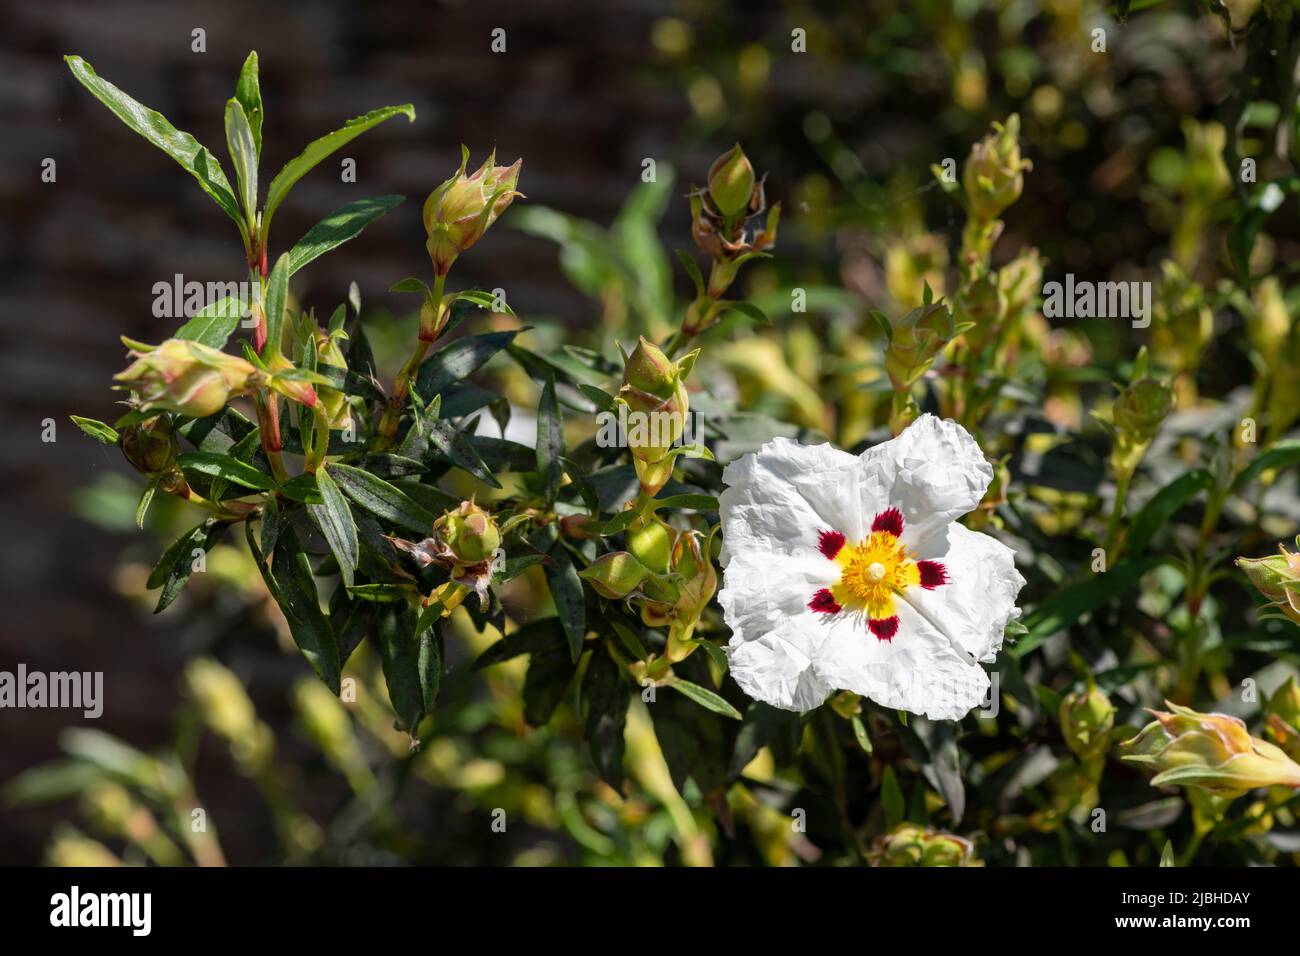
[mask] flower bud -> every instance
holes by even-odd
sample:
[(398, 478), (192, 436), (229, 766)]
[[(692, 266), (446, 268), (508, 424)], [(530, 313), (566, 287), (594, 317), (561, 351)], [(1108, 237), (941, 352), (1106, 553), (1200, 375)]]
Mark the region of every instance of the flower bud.
[(522, 159), (507, 167), (494, 165), (495, 153), (471, 176), (465, 174), (469, 158), (468, 148), (462, 147), (462, 162), (458, 171), (430, 194), (423, 207), (423, 220), (428, 238), (426, 247), (430, 255), (437, 275), (445, 276), (459, 254), (474, 245), (520, 193), (516, 190)]
[(571, 539), (580, 541), (594, 539), (600, 537), (605, 522), (601, 519), (581, 514), (574, 514), (561, 517), (559, 521), (560, 532), (565, 536)]
[[(628, 447), (638, 464), (638, 474), (645, 486), (647, 476), (642, 473), (644, 465), (668, 465), (671, 472), (669, 452), (684, 431), (689, 410), (689, 398), (684, 382), (699, 352), (693, 352), (674, 363), (662, 351), (642, 337), (633, 353), (627, 358), (623, 379), (617, 398), (628, 410), (625, 438)], [(659, 487), (668, 479), (665, 474), (660, 476)]]
[(629, 552), (642, 564), (653, 572), (660, 574), (667, 573), (673, 551), (675, 533), (663, 520), (651, 516), (643, 525), (629, 530), (626, 537)]
[(597, 593), (607, 598), (616, 599), (625, 598), (639, 587), (651, 572), (628, 552), (611, 552), (601, 556), (588, 567), (579, 573), (579, 576), (588, 581)]
[(963, 334), (966, 342), (974, 353), (978, 353), (995, 340), (1008, 313), (1007, 302), (1000, 289), (998, 273), (984, 272), (972, 281), (954, 300), (954, 320), (956, 324), (971, 325)]
[(956, 327), (952, 313), (941, 301), (916, 308), (898, 320), (890, 319), (890, 338), (885, 356), (885, 368), (896, 391), (908, 390), (929, 369), (940, 352), (956, 336)]
[[(316, 393), (331, 430), (343, 430), (353, 427), (350, 404), (345, 393), (341, 390), (326, 386), (317, 386)], [(340, 335), (331, 334), (324, 330), (316, 329), (317, 360), (320, 365), (346, 370), (348, 366), (339, 344)]]
[(973, 843), (956, 835), (909, 823), (901, 823), (888, 833), (876, 838), (869, 853), (870, 865), (878, 867), (959, 867), (980, 865), (973, 857)]
[(1166, 702), (1172, 712), (1152, 711), (1156, 719), (1123, 745), (1128, 752), (1121, 758), (1156, 772), (1151, 781), (1153, 786), (1176, 785), (1195, 787), (1222, 794), (1239, 794), (1252, 788), (1278, 785), (1300, 787), (1300, 767), (1277, 747), (1250, 735), (1243, 720), (1223, 714), (1204, 714)]
[(158, 415), (143, 422), (128, 425), (121, 429), (120, 446), (124, 456), (132, 466), (143, 475), (151, 477), (170, 474), (176, 471), (179, 445), (174, 433), (170, 419), (165, 415)]
[(1116, 400), (1113, 409), (1114, 424), (1121, 434), (1133, 443), (1146, 444), (1153, 438), (1160, 425), (1172, 409), (1173, 391), (1167, 384), (1150, 378), (1143, 378), (1126, 386)]
[(649, 575), (642, 583), (636, 602), (640, 609), (642, 621), (649, 627), (659, 627), (669, 623), (673, 616), (673, 611), (681, 596), (680, 586), (668, 576)]
[(1114, 725), (1115, 709), (1106, 695), (1091, 683), (1085, 691), (1077, 691), (1066, 695), (1061, 702), (1058, 714), (1064, 740), (1071, 751), (1080, 757), (1096, 756), (1106, 751), (1110, 741), (1110, 732)]
[(748, 209), (756, 182), (754, 169), (738, 143), (733, 148), (717, 158), (709, 170), (708, 179), (709, 196), (714, 206), (724, 217), (734, 218)]
[(1162, 279), (1156, 293), (1153, 311), (1153, 345), (1163, 364), (1180, 372), (1195, 369), (1199, 364), (1201, 355), (1213, 332), (1213, 313), (1206, 301), (1204, 291), (1198, 283), (1191, 281), (1175, 262), (1166, 260), (1162, 265)]
[[(1279, 554), (1261, 558), (1238, 558), (1236, 562), (1259, 592), (1269, 600), (1268, 609), (1275, 609), (1290, 620), (1300, 624), (1300, 553), (1289, 553), (1284, 546), (1279, 545)], [(1297, 536), (1297, 547), (1300, 548), (1300, 536)]]
[(248, 393), (264, 382), (264, 375), (246, 360), (193, 341), (170, 339), (155, 347), (124, 339), (135, 362), (114, 378), (136, 395), (141, 409), (168, 411), (196, 418), (209, 416), (221, 410), (231, 397)]
[(500, 546), (501, 538), (499, 529), (491, 514), (471, 501), (465, 501), (456, 509), (446, 513), (434, 523), (434, 530), (436, 535), (458, 562), (468, 565), (474, 565), (490, 560)]
[(1294, 760), (1300, 760), (1300, 688), (1294, 676), (1290, 676), (1285, 683), (1281, 685), (1267, 701), (1264, 709), (1270, 737)]
[(674, 609), (674, 616), (690, 629), (698, 620), (716, 591), (718, 579), (716, 570), (708, 553), (710, 538), (705, 538), (702, 546), (699, 532), (688, 531), (680, 534), (674, 547), (672, 569), (674, 574), (679, 575), (679, 598)]
[(962, 183), (973, 218), (992, 221), (1020, 197), (1023, 189), (1023, 172), (1032, 169), (1032, 162), (1021, 158), (1018, 139), (1020, 122), (1018, 114), (1011, 114), (1005, 125), (996, 122), (992, 124), (992, 130), (979, 142), (973, 145), (962, 173)]

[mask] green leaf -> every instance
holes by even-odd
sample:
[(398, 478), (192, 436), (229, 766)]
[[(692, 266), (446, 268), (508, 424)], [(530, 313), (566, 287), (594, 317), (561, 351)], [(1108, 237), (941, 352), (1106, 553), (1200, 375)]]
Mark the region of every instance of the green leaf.
[(553, 560), (545, 565), (543, 569), (561, 624), (567, 637), (570, 654), (575, 663), (580, 653), (586, 636), (586, 612), (581, 580), (567, 550), (558, 542), (551, 548), (550, 556)]
[(265, 491), (274, 489), (277, 485), (273, 477), (227, 454), (211, 452), (186, 452), (179, 455), (178, 462), (182, 468), (210, 477), (233, 482), (250, 489)]
[(1177, 867), (1176, 860), (1171, 841), (1167, 840), (1162, 850), (1159, 862), (1159, 867)]
[(855, 715), (851, 717), (851, 725), (854, 732), (855, 738), (863, 751), (869, 755), (873, 754), (873, 746), (865, 723), (860, 715)]
[(1289, 467), (1300, 462), (1300, 439), (1275, 442), (1269, 449), (1256, 456), (1233, 480), (1231, 488), (1234, 493), (1239, 493), (1265, 471), (1275, 469)]
[(887, 765), (882, 774), (880, 793), (880, 799), (885, 818), (887, 828), (892, 829), (904, 820), (906, 811), (904, 798), (893, 768)]
[(431, 534), (434, 516), (393, 485), (362, 470), (343, 464), (336, 463), (330, 466), (333, 478), (341, 490), (359, 506), (379, 518), (421, 535)]
[(694, 702), (711, 711), (730, 718), (741, 720), (743, 716), (732, 705), (715, 692), (701, 686), (676, 677), (666, 685), (674, 688)]
[(289, 254), (285, 253), (278, 258), (267, 280), (264, 305), (267, 327), (267, 341), (265, 349), (268, 354), (273, 356), (281, 353), (285, 313), (288, 295), (289, 263)]
[(601, 778), (617, 790), (622, 788), (624, 775), (623, 764), (625, 749), (624, 731), (630, 699), (630, 688), (622, 670), (602, 645), (596, 648), (588, 664), (582, 686), (582, 694), (586, 707), (585, 726), (587, 748)]
[(576, 670), (577, 664), (562, 641), (553, 641), (531, 653), (522, 693), (525, 721), (536, 728), (548, 723), (562, 699)]
[(271, 594), (284, 614), (294, 641), (317, 674), (336, 696), (340, 689), (340, 666), (337, 642), (328, 619), (321, 608), (310, 566), (292, 525), (286, 522), (282, 527), (268, 570), (249, 528), (246, 533), (251, 550)]
[(221, 350), (247, 313), (248, 307), (242, 300), (231, 296), (227, 296), (204, 307), (180, 327), (172, 337), (196, 342)]
[(599, 387), (580, 382), (577, 387), (585, 396), (593, 402), (599, 411), (617, 413), (617, 404), (612, 396)]
[(492, 645), (477, 658), (470, 669), (476, 671), (524, 654), (533, 654), (550, 647), (565, 646), (563, 631), (558, 618), (554, 617), (546, 617), (532, 622), (507, 635)]
[(565, 446), (562, 417), (555, 391), (555, 381), (551, 377), (543, 388), (539, 402), (536, 439), (537, 469), (542, 477), (547, 509), (554, 507), (563, 475), (562, 459), (565, 454)]
[(374, 603), (391, 603), (403, 601), (412, 593), (412, 588), (408, 585), (381, 583), (371, 583), (352, 586), (348, 586), (347, 593), (357, 599)]
[(1183, 475), (1160, 490), (1147, 502), (1131, 522), (1125, 547), (1130, 556), (1141, 553), (1158, 530), (1166, 524), (1180, 508), (1201, 491), (1213, 487), (1214, 477), (1206, 469), (1196, 469)]
[(612, 535), (623, 531), (638, 517), (638, 511), (634, 508), (630, 508), (620, 512), (608, 521), (601, 530), (601, 536), (607, 536)]
[(258, 147), (247, 117), (239, 100), (234, 97), (227, 102), (224, 120), (227, 143), (247, 220), (250, 225), (256, 222), (258, 191)]
[(732, 311), (738, 312), (761, 325), (771, 325), (771, 320), (763, 311), (756, 306), (747, 302), (739, 301), (726, 301), (722, 303), (723, 307), (722, 314)]
[(445, 388), (466, 378), (499, 352), (509, 346), (521, 329), (466, 337), (455, 340), (426, 360), (420, 367), (416, 381), (416, 388), (422, 399), (428, 402)]
[(380, 619), (379, 634), (382, 669), (393, 709), (405, 729), (413, 732), (425, 714), (431, 710), (441, 672), (441, 657), (437, 642), (437, 628), (427, 628), (417, 635), (418, 617), (408, 605), (383, 614)]
[(228, 524), (209, 519), (178, 539), (162, 556), (151, 573), (146, 583), (149, 589), (162, 588), (154, 613), (161, 613), (175, 600), (193, 572), (196, 559), (193, 551), (200, 550), (205, 553), (225, 535)]
[(443, 457), (493, 488), (503, 487), (492, 473), (489, 466), (479, 454), (470, 437), (458, 430), (449, 422), (442, 420), (436, 420), (428, 423), (428, 441), (430, 452)]
[(359, 549), (357, 529), (346, 499), (323, 465), (316, 473), (317, 486), (322, 498), (322, 504), (307, 504), (307, 510), (324, 536), (339, 565), (344, 586), (351, 588), (359, 557)]
[(1153, 556), (1122, 561), (1115, 568), (1094, 574), (1090, 578), (1069, 586), (1053, 595), (1033, 610), (1024, 620), (1028, 633), (1009, 651), (1013, 656), (1020, 657), (1037, 647), (1048, 638), (1072, 625), (1086, 614), (1108, 603), (1126, 591), (1136, 587), (1144, 574), (1163, 563), (1166, 558)]
[(1281, 206), (1287, 197), (1300, 191), (1300, 176), (1293, 173), (1263, 184), (1254, 190), (1248, 202), (1238, 213), (1228, 233), (1227, 244), (1229, 253), (1240, 282), (1247, 284), (1251, 281), (1249, 261), (1257, 236), (1267, 221)]
[(118, 444), (120, 437), (118, 433), (113, 427), (94, 419), (74, 415), (70, 418), (83, 432), (102, 443), (112, 445)]
[(312, 168), (335, 151), (362, 133), (396, 115), (406, 115), (409, 121), (414, 122), (415, 114), (412, 104), (384, 107), (350, 120), (340, 128), (311, 142), (302, 153), (288, 162), (274, 178), (268, 187), (266, 204), (262, 216), (262, 237), (268, 235), (269, 226), (274, 213), (297, 181)]
[(235, 98), (241, 105), (251, 131), (255, 149), (255, 154), (259, 159), (262, 143), (263, 107), (260, 90), (259, 71), (259, 59), (256, 51), (250, 51), (242, 67), (236, 86)]
[(135, 514), (135, 522), (138, 529), (143, 529), (145, 517), (158, 488), (160, 479), (155, 477), (149, 480), (140, 497)]
[(650, 656), (640, 639), (631, 629), (615, 621), (609, 621), (612, 627), (626, 649), (636, 658), (642, 661), (648, 661)]
[(216, 158), (190, 134), (176, 129), (163, 115), (145, 106), (96, 74), (92, 67), (79, 56), (69, 55), (64, 58), (76, 79), (131, 129), (170, 156), (197, 180), (202, 188), (238, 225), (242, 235), (247, 235), (242, 214), (225, 174)]
[(289, 253), (289, 274), (292, 275), (314, 260), (358, 235), (370, 224), (404, 201), (404, 197), (399, 195), (386, 195), (354, 201), (336, 209), (315, 225), (296, 243)]
[(676, 254), (694, 285), (697, 297), (705, 296), (706, 286), (699, 267), (690, 254), (682, 250), (676, 250)]

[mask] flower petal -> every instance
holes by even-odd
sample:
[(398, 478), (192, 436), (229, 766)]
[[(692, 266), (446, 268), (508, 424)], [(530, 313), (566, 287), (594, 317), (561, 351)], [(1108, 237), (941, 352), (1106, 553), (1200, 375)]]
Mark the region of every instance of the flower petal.
[(829, 636), (821, 642), (811, 666), (816, 680), (830, 687), (856, 692), (887, 708), (900, 709), (938, 720), (960, 720), (983, 701), (990, 685), (989, 677), (973, 659), (955, 649), (949, 639), (938, 631), (910, 605), (901, 600), (897, 604), (898, 630), (890, 640), (879, 640), (860, 617), (841, 615), (827, 621)]
[(860, 486), (863, 475), (859, 459), (828, 444), (806, 446), (785, 438), (777, 438), (727, 466), (722, 477), (727, 487), (720, 496), (725, 560), (727, 555), (747, 551), (792, 555), (808, 551), (815, 554), (822, 530), (836, 531), (855, 541), (864, 534)]
[(747, 641), (734, 636), (727, 649), (731, 674), (743, 691), (751, 697), (782, 709), (804, 712), (817, 708), (834, 689), (819, 679), (804, 648), (806, 636), (793, 621), (785, 621), (777, 629)]
[(860, 457), (863, 467), (863, 487), (869, 500), (883, 501), (900, 510), (904, 519), (902, 542), (914, 548), (956, 518), (973, 510), (982, 498), (992, 478), (993, 471), (976, 442), (960, 424), (926, 414), (921, 416), (897, 437), (867, 450)]
[(937, 629), (974, 660), (992, 661), (1000, 649), (1006, 625), (1021, 616), (1015, 600), (1025, 581), (1015, 567), (1013, 550), (992, 537), (955, 523), (948, 527), (945, 535), (933, 535), (918, 551), (918, 558), (941, 561), (946, 572), (947, 583), (933, 589), (909, 588), (902, 594), (902, 601), (911, 605)]

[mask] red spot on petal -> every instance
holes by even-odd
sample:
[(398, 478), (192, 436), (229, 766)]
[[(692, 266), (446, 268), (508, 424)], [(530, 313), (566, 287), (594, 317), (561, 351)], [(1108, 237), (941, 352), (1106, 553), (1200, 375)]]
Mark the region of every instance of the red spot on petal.
[(917, 563), (919, 574), (919, 584), (926, 589), (932, 589), (938, 586), (948, 583), (946, 568), (941, 562), (929, 560), (922, 560)]
[(818, 548), (827, 559), (834, 559), (845, 544), (845, 537), (841, 532), (827, 530), (820, 532)]
[(876, 532), (884, 531), (896, 537), (901, 536), (904, 525), (904, 519), (899, 509), (892, 507), (879, 513), (874, 519), (871, 531)]
[(816, 613), (834, 614), (842, 610), (841, 605), (837, 602), (829, 589), (822, 589), (817, 591), (809, 602), (808, 607)]
[(868, 625), (871, 632), (879, 639), (885, 641), (891, 641), (897, 632), (899, 624), (899, 620), (896, 615), (889, 618), (880, 620), (869, 620)]

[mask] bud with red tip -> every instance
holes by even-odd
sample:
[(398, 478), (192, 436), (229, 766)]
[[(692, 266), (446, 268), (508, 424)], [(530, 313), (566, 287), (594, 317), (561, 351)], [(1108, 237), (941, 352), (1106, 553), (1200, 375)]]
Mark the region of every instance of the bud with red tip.
[(470, 153), (467, 147), (462, 147), (462, 162), (458, 171), (430, 194), (423, 207), (423, 220), (428, 238), (426, 246), (438, 276), (445, 276), (459, 254), (474, 245), (520, 193), (516, 190), (522, 162), (518, 160), (510, 167), (494, 165), (495, 153), (472, 175), (465, 175)]

